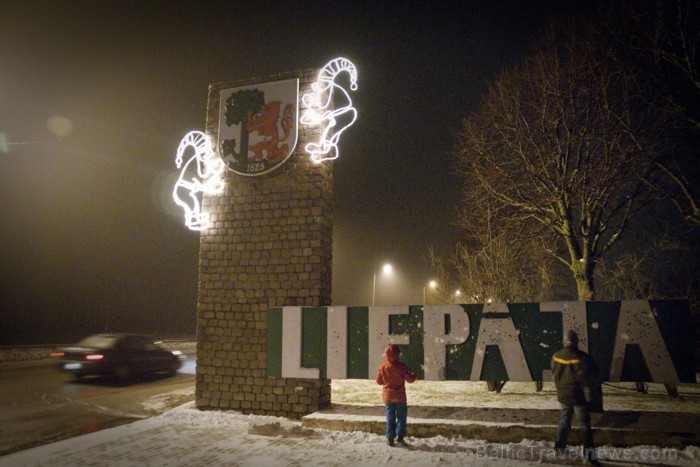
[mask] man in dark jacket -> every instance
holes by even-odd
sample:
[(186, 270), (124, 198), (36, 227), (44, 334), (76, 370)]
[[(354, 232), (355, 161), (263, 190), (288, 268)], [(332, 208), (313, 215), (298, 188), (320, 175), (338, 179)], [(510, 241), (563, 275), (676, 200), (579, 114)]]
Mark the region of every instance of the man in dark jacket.
[(561, 407), (560, 418), (556, 433), (555, 447), (559, 453), (565, 453), (573, 413), (576, 414), (584, 450), (584, 459), (593, 464), (597, 465), (593, 440), (588, 403), (590, 399), (590, 391), (589, 386), (598, 375), (599, 371), (595, 363), (588, 354), (578, 349), (578, 335), (573, 330), (569, 330), (564, 339), (564, 348), (556, 352), (552, 359), (552, 370), (553, 378), (557, 391), (557, 397)]

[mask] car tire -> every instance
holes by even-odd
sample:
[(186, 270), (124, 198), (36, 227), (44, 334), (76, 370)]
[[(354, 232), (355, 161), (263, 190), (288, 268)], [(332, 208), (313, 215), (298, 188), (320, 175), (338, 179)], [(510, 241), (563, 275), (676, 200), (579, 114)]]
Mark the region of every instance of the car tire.
[(166, 373), (170, 376), (174, 376), (177, 372), (180, 369), (181, 365), (179, 361), (172, 361)]

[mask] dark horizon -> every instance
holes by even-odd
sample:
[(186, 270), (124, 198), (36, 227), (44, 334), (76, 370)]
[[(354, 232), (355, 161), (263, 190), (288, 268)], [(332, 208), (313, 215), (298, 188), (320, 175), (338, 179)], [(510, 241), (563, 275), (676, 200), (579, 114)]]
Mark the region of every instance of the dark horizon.
[(358, 89), (352, 96), (360, 116), (341, 142), (342, 157), (334, 163), (334, 225), (333, 304), (366, 305), (371, 303), (373, 275), (386, 261), (394, 264), (394, 282), (377, 281), (377, 304), (419, 304), (431, 273), (425, 259), (431, 246), (441, 255), (453, 251), (458, 235), (451, 222), (461, 191), (449, 157), (461, 119), (477, 106), (490, 80), (503, 67), (516, 62), (537, 37), (549, 18), (571, 5), (567, 2), (478, 1), (470, 2), (307, 2), (245, 2), (234, 7), (228, 2), (194, 2), (70, 1), (39, 2), (10, 0), (0, 3), (0, 202), (0, 254), (2, 259), (0, 345), (61, 343), (104, 330), (137, 331), (158, 337), (195, 334), (199, 237), (184, 226), (170, 195), (177, 172), (173, 162), (180, 139), (190, 130), (203, 130), (209, 84), (320, 67), (335, 57), (345, 56), (358, 66)]

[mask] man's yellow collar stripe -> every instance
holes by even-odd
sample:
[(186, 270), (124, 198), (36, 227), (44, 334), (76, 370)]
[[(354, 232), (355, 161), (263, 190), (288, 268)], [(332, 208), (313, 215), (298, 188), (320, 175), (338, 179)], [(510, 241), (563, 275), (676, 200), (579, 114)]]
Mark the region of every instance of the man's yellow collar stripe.
[(554, 361), (561, 364), (575, 364), (580, 363), (580, 359), (577, 359), (567, 360), (556, 357), (554, 357)]

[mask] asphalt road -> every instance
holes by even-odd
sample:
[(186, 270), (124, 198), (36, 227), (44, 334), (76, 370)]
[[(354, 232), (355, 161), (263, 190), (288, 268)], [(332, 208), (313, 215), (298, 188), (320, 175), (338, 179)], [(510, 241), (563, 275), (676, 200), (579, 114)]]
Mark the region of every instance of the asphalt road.
[(107, 378), (89, 379), (77, 382), (69, 375), (60, 373), (47, 361), (28, 365), (8, 366), (0, 368), (0, 456), (32, 447), (128, 423), (155, 415), (194, 399), (194, 355), (190, 355), (180, 371), (174, 377), (158, 376), (144, 377), (123, 383)]

